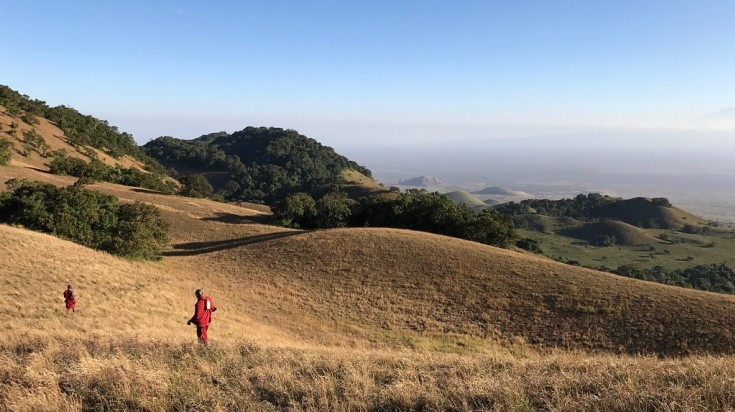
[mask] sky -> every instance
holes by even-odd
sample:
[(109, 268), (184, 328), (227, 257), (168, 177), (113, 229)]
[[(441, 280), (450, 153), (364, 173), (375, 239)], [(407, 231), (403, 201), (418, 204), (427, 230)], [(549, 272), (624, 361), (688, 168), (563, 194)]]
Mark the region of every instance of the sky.
[(165, 134), (187, 139), (220, 130), (231, 132), (249, 126), (275, 126), (297, 130), (335, 148), (378, 143), (427, 143), (585, 133), (591, 130), (673, 129), (735, 132), (735, 0), (561, 1), (540, 0), (496, 1), (383, 0), (359, 1), (149, 1), (137, 0), (53, 1), (1, 0), (3, 19), (0, 29), (0, 83), (52, 105), (63, 104), (103, 119), (134, 135), (139, 144)]

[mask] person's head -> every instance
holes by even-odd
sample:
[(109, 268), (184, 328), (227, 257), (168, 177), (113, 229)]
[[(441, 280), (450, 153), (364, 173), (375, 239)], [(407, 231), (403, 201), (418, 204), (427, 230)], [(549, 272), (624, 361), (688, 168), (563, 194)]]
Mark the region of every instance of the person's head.
[(194, 294), (198, 298), (202, 296), (203, 296), (203, 291), (201, 289), (197, 289)]
[(72, 285), (70, 283), (67, 287), (68, 290), (71, 290), (72, 289)]

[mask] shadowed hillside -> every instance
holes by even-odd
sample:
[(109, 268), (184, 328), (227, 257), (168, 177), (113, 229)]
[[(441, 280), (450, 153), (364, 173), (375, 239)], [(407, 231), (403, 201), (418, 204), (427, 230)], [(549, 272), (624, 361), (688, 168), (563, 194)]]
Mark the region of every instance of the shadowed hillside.
[(604, 220), (600, 222), (588, 223), (581, 227), (561, 231), (561, 234), (580, 239), (597, 244), (606, 239), (612, 244), (617, 244), (625, 246), (633, 246), (657, 244), (660, 241), (648, 233), (643, 229), (620, 221), (612, 220)]
[(647, 198), (638, 197), (630, 199), (612, 203), (602, 206), (599, 210), (594, 213), (598, 216), (618, 219), (635, 226), (642, 227), (650, 227), (666, 229), (680, 229), (686, 224), (705, 224), (706, 222), (696, 216), (668, 204), (663, 204)]

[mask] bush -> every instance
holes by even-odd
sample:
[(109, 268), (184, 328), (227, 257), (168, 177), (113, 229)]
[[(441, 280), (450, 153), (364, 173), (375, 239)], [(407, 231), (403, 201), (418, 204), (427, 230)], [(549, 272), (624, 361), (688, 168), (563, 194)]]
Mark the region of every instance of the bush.
[(167, 241), (166, 225), (156, 208), (140, 203), (120, 205), (115, 197), (89, 190), (77, 185), (61, 188), (45, 183), (14, 179), (7, 182), (10, 192), (0, 199), (0, 222), (21, 225), (29, 229), (53, 234), (86, 246), (126, 257), (149, 259), (160, 257), (162, 248)]
[(179, 180), (182, 185), (179, 191), (180, 195), (197, 198), (212, 197), (214, 192), (213, 188), (205, 176), (198, 174), (189, 174), (181, 177)]
[(275, 224), (286, 227), (296, 228), (311, 227), (314, 221), (317, 212), (316, 207), (316, 203), (312, 197), (308, 194), (299, 192), (291, 195), (276, 204), (272, 209), (273, 214), (271, 221)]
[(530, 238), (522, 238), (516, 241), (516, 246), (522, 249), (533, 252), (539, 254), (543, 253), (543, 251), (540, 247), (538, 240)]
[(11, 142), (5, 139), (0, 139), (0, 166), (9, 164), (12, 156), (11, 150), (12, 144)]

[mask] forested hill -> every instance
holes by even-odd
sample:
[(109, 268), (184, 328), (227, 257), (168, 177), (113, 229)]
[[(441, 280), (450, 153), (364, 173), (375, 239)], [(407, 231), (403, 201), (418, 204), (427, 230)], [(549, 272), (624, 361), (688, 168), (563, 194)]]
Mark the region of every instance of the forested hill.
[(48, 106), (45, 101), (33, 99), (4, 85), (0, 85), (0, 106), (4, 106), (9, 115), (21, 118), (26, 123), (32, 126), (39, 122), (37, 117), (44, 118), (52, 122), (63, 131), (67, 142), (74, 147), (80, 147), (89, 146), (101, 150), (115, 159), (127, 155), (144, 163), (147, 169), (162, 174), (167, 174), (160, 164), (145, 154), (141, 147), (137, 145), (132, 135), (128, 133), (119, 131), (117, 127), (110, 125), (107, 121), (83, 114), (72, 108), (62, 105), (54, 107)]
[(144, 148), (148, 154), (166, 166), (176, 169), (179, 174), (197, 173), (205, 175), (216, 191), (228, 200), (256, 200), (274, 202), (293, 192), (308, 192), (323, 186), (342, 183), (342, 172), (351, 168), (371, 178), (371, 171), (338, 154), (332, 149), (295, 131), (269, 127), (248, 127), (240, 131), (230, 134), (222, 132), (205, 135), (193, 140), (184, 140), (171, 137), (161, 137), (146, 144)]

